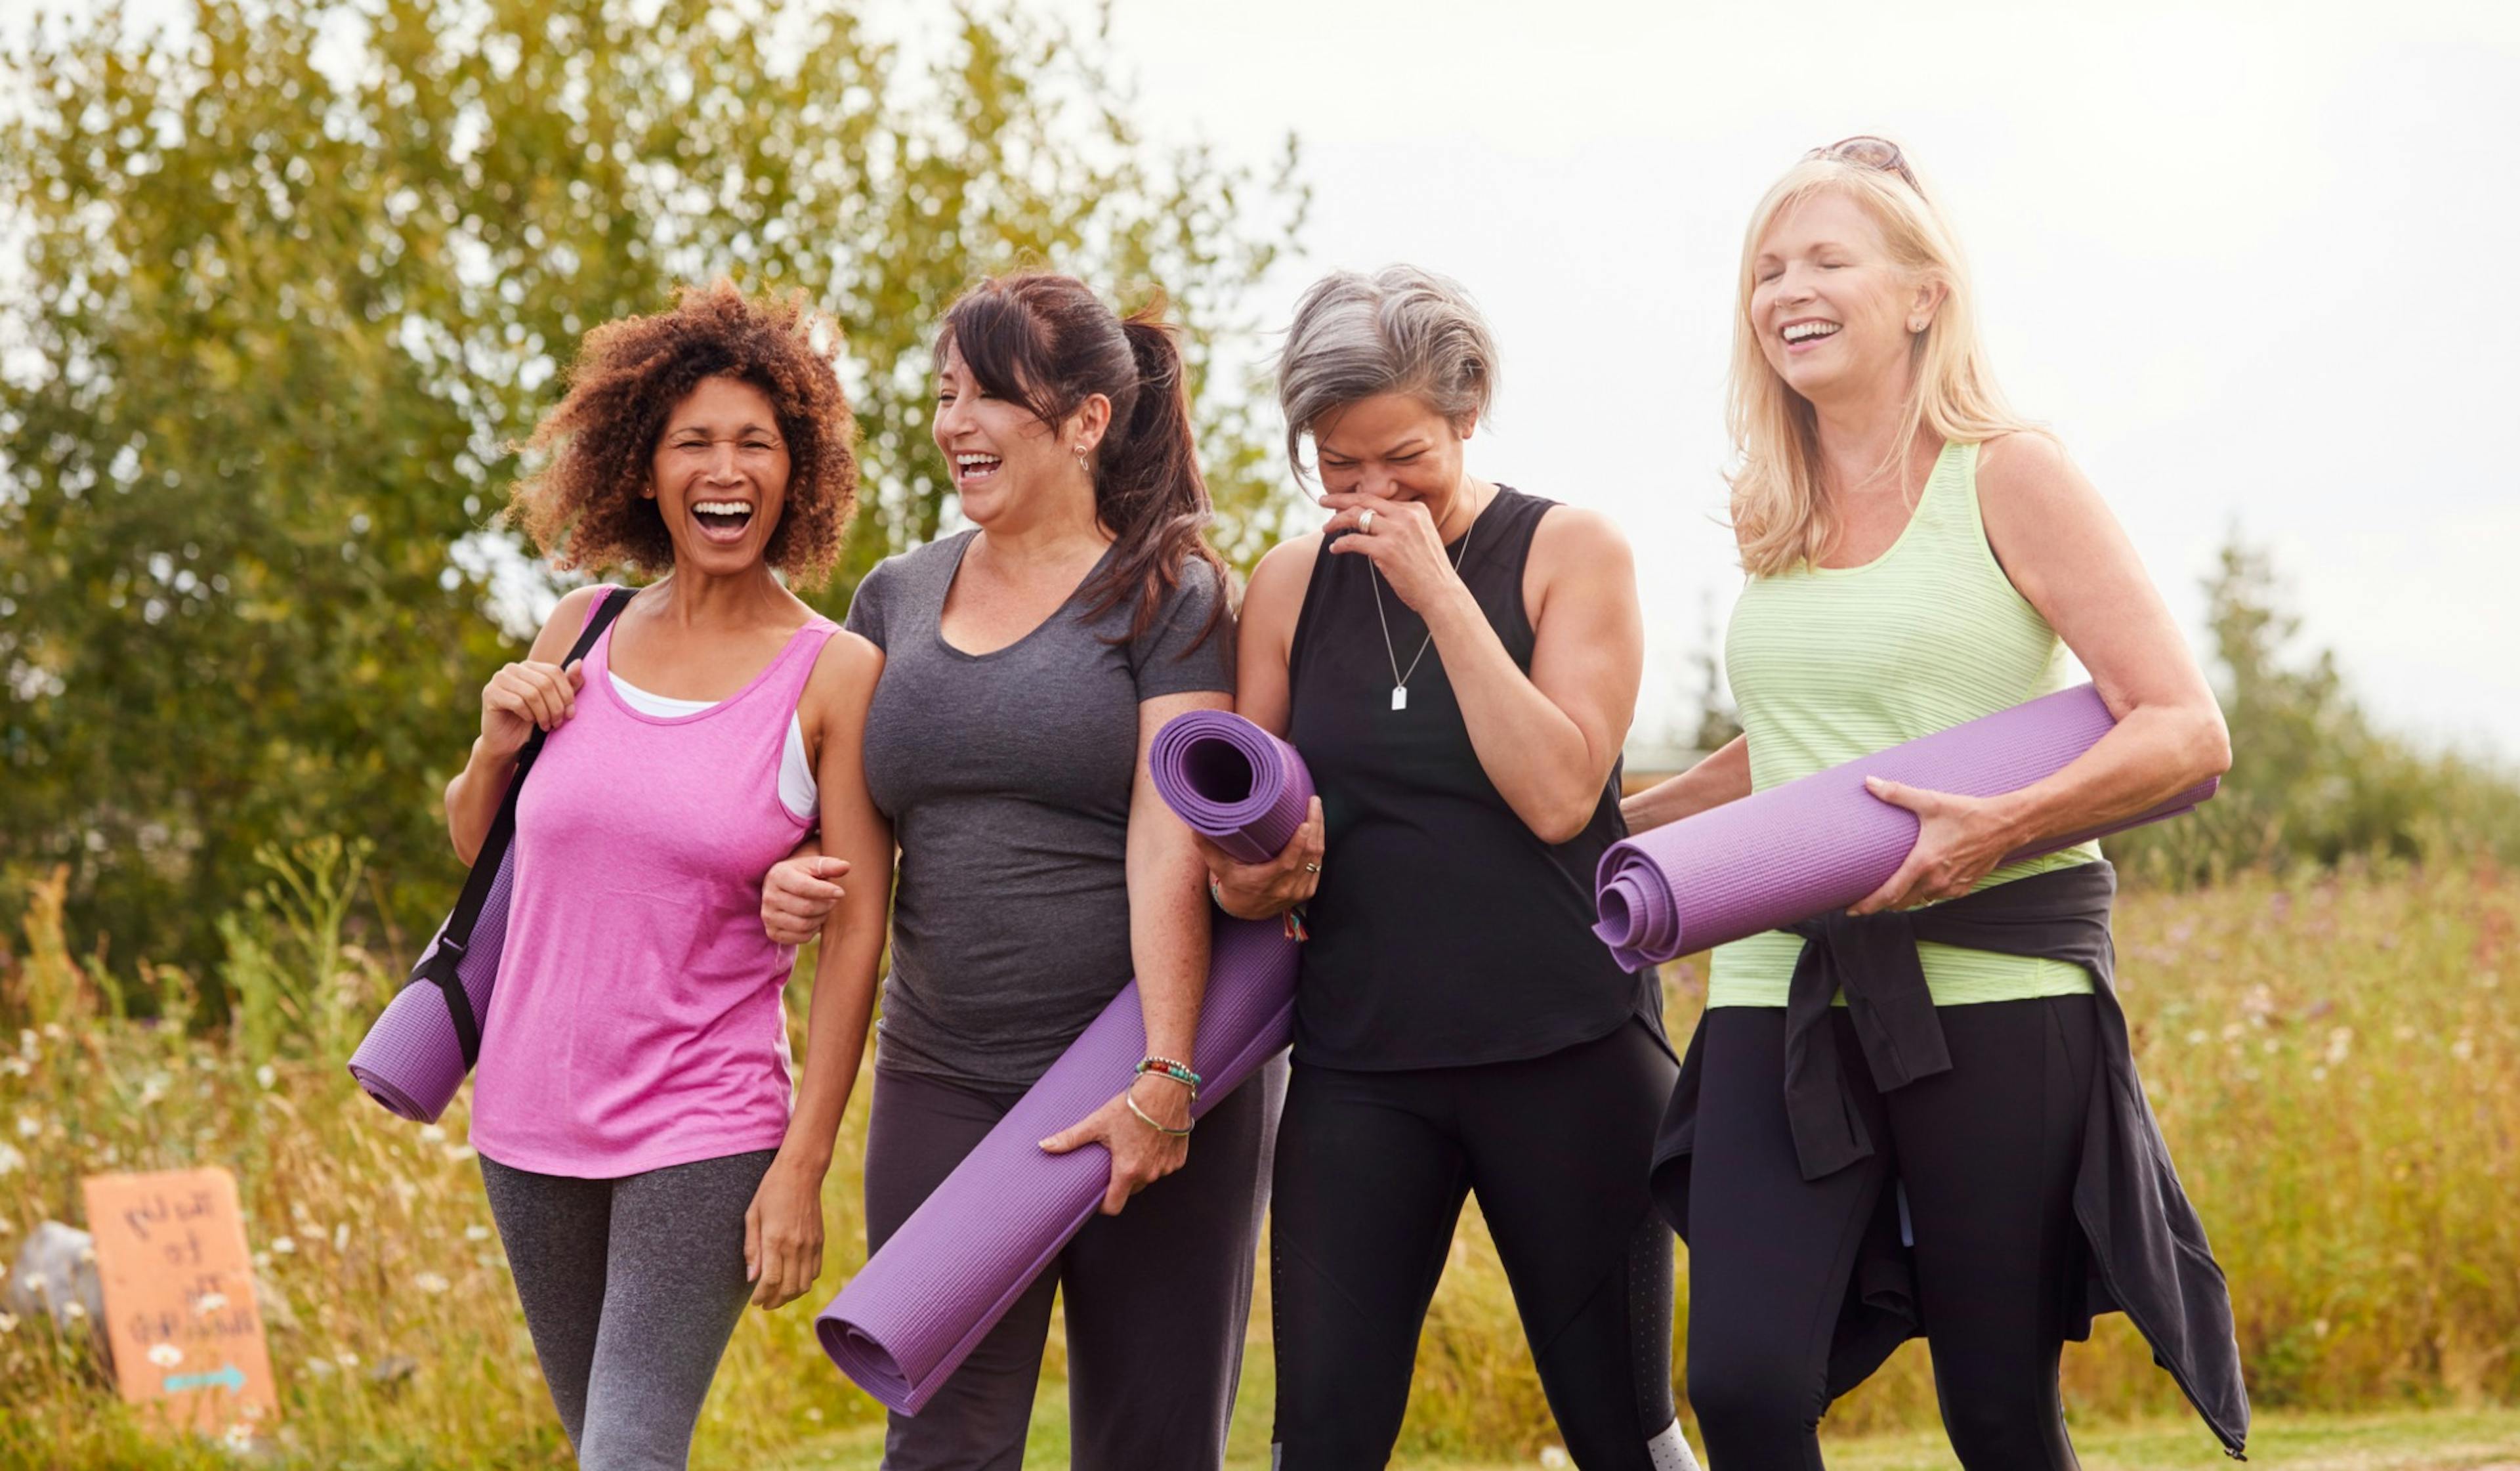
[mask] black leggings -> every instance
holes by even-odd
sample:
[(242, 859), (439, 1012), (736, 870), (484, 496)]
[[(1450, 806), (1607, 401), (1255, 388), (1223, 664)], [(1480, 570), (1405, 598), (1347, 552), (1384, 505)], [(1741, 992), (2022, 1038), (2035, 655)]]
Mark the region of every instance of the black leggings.
[(1474, 1191), (1500, 1253), (1548, 1398), (1572, 1459), (1587, 1471), (1656, 1471), (1689, 1464), (1676, 1431), (1670, 1382), (1673, 1237), (1651, 1207), (1644, 1180), (1660, 1109), (1676, 1077), (1676, 1064), (1640, 1020), (1606, 1036), (1532, 1060), (1477, 1066), (1375, 1073), (1295, 1066), (1279, 1138), (1271, 1229), (1279, 1461), (1283, 1471), (1344, 1471), (1384, 1466), (1402, 1424), (1422, 1319), (1440, 1278), (1465, 1193)]
[(1817, 1471), (1828, 1347), (1862, 1233), (1891, 1182), (1903, 1186), (1920, 1315), (1929, 1342), (1942, 1413), (1955, 1453), (1969, 1471), (2065, 1471), (2078, 1465), (2062, 1420), (2057, 1373), (2071, 1288), (2086, 1265), (2071, 1200), (2094, 1055), (2094, 1001), (2088, 995), (1942, 1007), (1952, 1069), (1884, 1095), (1873, 1089), (1843, 1007), (1833, 1017), (1850, 1095), (1875, 1145), (1875, 1155), (1815, 1181), (1801, 1179), (1782, 1103), (1783, 1009), (1722, 1007), (1706, 1013), (1696, 1150), (1690, 1169), (1688, 1392), (1715, 1465)]

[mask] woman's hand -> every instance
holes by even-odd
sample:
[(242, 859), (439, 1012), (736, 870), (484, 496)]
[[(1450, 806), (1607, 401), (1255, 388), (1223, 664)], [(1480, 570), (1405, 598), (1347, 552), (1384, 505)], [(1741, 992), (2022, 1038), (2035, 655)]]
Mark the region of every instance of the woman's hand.
[(1917, 840), (1901, 867), (1877, 890), (1848, 909), (1858, 916), (1890, 910), (1911, 908), (1966, 895), (2020, 844), (2001, 799), (1981, 799), (1918, 789), (1878, 777), (1867, 777), (1867, 790), (1876, 799), (1915, 813), (1921, 821)]
[(1450, 593), (1466, 593), (1432, 516), (1421, 501), (1393, 499), (1357, 492), (1323, 494), (1319, 503), (1336, 512), (1323, 529), (1330, 553), (1368, 556), (1403, 603), (1431, 622), (1434, 606)]
[(766, 935), (774, 943), (797, 946), (821, 935), (826, 921), (847, 892), (838, 881), (850, 872), (849, 862), (804, 850), (772, 866), (763, 883), (761, 916)]
[(755, 1284), (749, 1302), (766, 1310), (776, 1309), (803, 1295), (820, 1274), (824, 1239), (820, 1196), (825, 1172), (783, 1151), (773, 1161), (745, 1214), (744, 1253), (747, 1278)]
[(1101, 1214), (1118, 1216), (1129, 1198), (1156, 1180), (1182, 1168), (1187, 1159), (1189, 1136), (1166, 1134), (1138, 1117), (1129, 1107), (1130, 1100), (1164, 1127), (1181, 1128), (1190, 1126), (1191, 1088), (1167, 1077), (1150, 1073), (1135, 1079), (1129, 1087), (1074, 1126), (1041, 1142), (1044, 1152), (1062, 1155), (1090, 1143), (1102, 1143), (1111, 1155), (1111, 1172)]
[(1222, 907), (1229, 915), (1243, 919), (1271, 918), (1308, 900), (1319, 887), (1326, 837), (1322, 804), (1315, 796), (1305, 821), (1274, 860), (1257, 864), (1245, 863), (1194, 832), (1192, 836), (1216, 885)]
[(550, 731), (574, 714), (575, 698), (585, 679), (581, 661), (564, 666), (529, 660), (504, 666), (483, 688), (480, 732), (482, 755), (503, 760), (516, 757), (535, 729)]

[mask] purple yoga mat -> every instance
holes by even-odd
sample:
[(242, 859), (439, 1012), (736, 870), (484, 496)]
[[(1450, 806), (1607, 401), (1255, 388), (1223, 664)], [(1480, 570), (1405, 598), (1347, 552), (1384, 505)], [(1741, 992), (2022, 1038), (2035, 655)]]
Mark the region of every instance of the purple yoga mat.
[[(406, 984), (393, 997), (353, 1053), (347, 1068), (364, 1090), (389, 1111), (405, 1119), (432, 1124), (443, 1114), (469, 1071), (444, 993), (434, 984)], [(513, 881), (513, 850), (504, 852), (467, 949), (456, 967), (476, 1018), (486, 1018), (503, 947)], [(439, 939), (433, 938), (421, 957), (422, 967), (436, 950)]]
[[(1864, 779), (1875, 775), (1919, 788), (1980, 798), (2020, 790), (2065, 767), (2113, 728), (2114, 721), (2094, 689), (2087, 683), (1903, 744), (1719, 806), (1617, 844), (1604, 854), (1597, 875), (1598, 934), (1628, 969), (1713, 947), (1851, 904), (1888, 881), (1912, 849), (1921, 823), (1913, 813), (1870, 796)], [(2007, 862), (2038, 856), (2190, 810), (2214, 795), (2219, 782), (2211, 780), (2146, 811), (2113, 824), (2046, 842), (2007, 855)]]
[[(1098, 1209), (1109, 1179), (1109, 1156), (1096, 1145), (1058, 1157), (1041, 1152), (1038, 1141), (1079, 1121), (1127, 1086), (1146, 1048), (1137, 986), (1131, 983), (817, 1316), (816, 1331), (829, 1356), (859, 1385), (893, 1410), (914, 1416)], [(1220, 712), (1193, 712), (1168, 722), (1154, 738), (1149, 763), (1157, 793), (1195, 830), (1231, 849), (1276, 856), (1301, 824), (1312, 793), (1310, 777), (1293, 750), (1240, 717)], [(1193, 1112), (1202, 1114), (1288, 1043), (1297, 947), (1278, 921), (1241, 921), (1218, 917), (1194, 1057), (1205, 1079)]]

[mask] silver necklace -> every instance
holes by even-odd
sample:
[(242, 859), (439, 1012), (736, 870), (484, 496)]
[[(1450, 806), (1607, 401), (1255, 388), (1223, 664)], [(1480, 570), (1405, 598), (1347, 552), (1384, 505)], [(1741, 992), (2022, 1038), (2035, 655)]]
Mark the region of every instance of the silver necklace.
[[(1394, 679), (1390, 708), (1393, 712), (1405, 712), (1408, 702), (1407, 682), (1431, 645), (1431, 625), (1406, 671), (1401, 670), (1391, 639), (1386, 614), (1379, 591), (1382, 579), (1378, 568), (1369, 565), (1373, 577), (1370, 583), (1375, 600), (1378, 621)], [(1477, 513), (1475, 509), (1452, 560), (1452, 567), (1458, 578), (1475, 524)]]

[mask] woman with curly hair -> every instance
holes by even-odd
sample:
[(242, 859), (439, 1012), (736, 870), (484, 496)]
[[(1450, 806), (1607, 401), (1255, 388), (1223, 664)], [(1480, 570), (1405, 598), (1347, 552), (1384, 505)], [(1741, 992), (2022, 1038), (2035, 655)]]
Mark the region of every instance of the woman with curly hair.
[[(880, 1246), (1136, 975), (1150, 1059), (1133, 1084), (1041, 1145), (1056, 1153), (1101, 1144), (1112, 1160), (1104, 1206), (969, 1356), (922, 1414), (890, 1421), (885, 1471), (1012, 1471), (1020, 1464), (1056, 1291), (1063, 1299), (1073, 1466), (1083, 1471), (1212, 1471), (1221, 1463), (1238, 1372), (1282, 1068), (1250, 1081), (1191, 1126), (1189, 1074), (1210, 950), (1209, 900), (1192, 836), (1153, 792), (1146, 756), (1153, 732), (1175, 713), (1232, 704), (1232, 622), (1222, 563), (1203, 537), (1210, 505), (1192, 436), (1185, 367), (1171, 332), (1150, 309), (1123, 319), (1073, 277), (1026, 273), (984, 282), (952, 306), (938, 334), (934, 435), (971, 528), (881, 563), (857, 588), (847, 621), (887, 655), (866, 738), (870, 788), (900, 833), (900, 868), (864, 1172), (870, 1249)], [(782, 864), (765, 906), (773, 927), (814, 922), (815, 895)]]
[[(768, 1310), (801, 1296), (821, 1270), (820, 1191), (863, 1049), (886, 910), (892, 836), (861, 774), (866, 713), (884, 661), (875, 646), (816, 615), (775, 576), (817, 577), (832, 563), (855, 495), (854, 425), (830, 357), (813, 341), (824, 324), (797, 304), (752, 301), (726, 283), (686, 293), (673, 310), (603, 326), (587, 336), (566, 395), (533, 436), (549, 462), (518, 488), (514, 511), (555, 565), (663, 575), (635, 593), (587, 586), (564, 597), (524, 660), (502, 667), (483, 689), (479, 739), (444, 795), (450, 834), (468, 862), (481, 846), (530, 731), (550, 732), (517, 811), (510, 927), (476, 1071), (472, 1136), (543, 1373), (585, 1468), (682, 1466), (714, 1369), (746, 1299)], [(816, 825), (826, 851), (869, 876), (838, 900), (819, 954), (802, 1084), (793, 1083), (781, 997), (793, 950), (765, 937), (754, 913), (763, 877)], [(607, 596), (628, 599), (582, 663), (559, 663)]]

